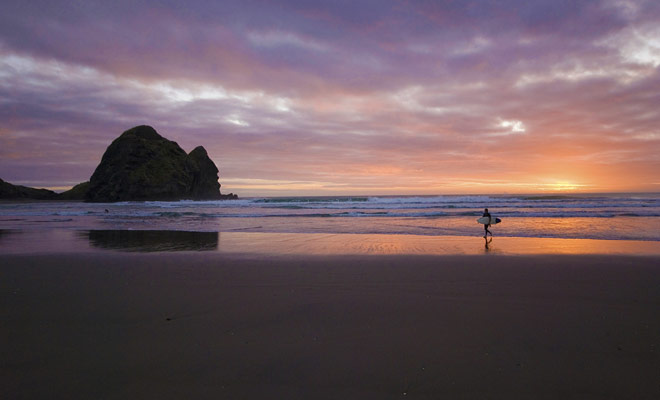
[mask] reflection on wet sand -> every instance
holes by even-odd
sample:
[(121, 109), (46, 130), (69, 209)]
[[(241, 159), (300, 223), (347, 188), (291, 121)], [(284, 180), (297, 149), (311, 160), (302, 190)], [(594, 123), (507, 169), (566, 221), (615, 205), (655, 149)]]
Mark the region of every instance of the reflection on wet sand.
[(0, 229), (0, 243), (4, 242), (3, 241), (3, 236), (5, 240), (15, 231), (5, 229)]
[(127, 251), (144, 252), (177, 251), (210, 251), (218, 249), (219, 236), (217, 232), (164, 231), (128, 230), (94, 230), (81, 233), (87, 236), (89, 242), (92, 247)]
[(490, 250), (489, 244), (491, 243), (493, 239), (492, 236), (489, 238), (488, 239), (485, 235), (484, 240), (485, 238), (485, 252), (489, 252)]
[(1, 243), (6, 246), (12, 244), (11, 242), (16, 239), (21, 237), (19, 236), (23, 233), (21, 230), (11, 229), (0, 229), (0, 243)]
[(432, 255), (487, 254), (491, 255), (536, 254), (613, 254), (660, 255), (660, 241), (639, 241), (503, 237), (498, 237), (485, 243), (476, 237), (361, 234), (309, 234), (287, 233), (221, 232), (158, 231), (132, 230), (94, 230), (90, 231), (48, 230), (0, 230), (0, 254), (70, 253), (92, 251), (101, 249), (134, 252), (211, 251), (230, 254), (273, 255), (343, 255), (362, 254), (385, 255)]
[(222, 232), (222, 239), (218, 251), (226, 253), (267, 254), (304, 254), (327, 255), (369, 254), (378, 255), (410, 254), (423, 255), (453, 255), (464, 254), (468, 255), (485, 254), (497, 255), (518, 254), (614, 254), (656, 255), (660, 253), (660, 242), (644, 241), (537, 238), (503, 237), (491, 238), (484, 244), (483, 238), (456, 236), (381, 235), (377, 234), (321, 234)]

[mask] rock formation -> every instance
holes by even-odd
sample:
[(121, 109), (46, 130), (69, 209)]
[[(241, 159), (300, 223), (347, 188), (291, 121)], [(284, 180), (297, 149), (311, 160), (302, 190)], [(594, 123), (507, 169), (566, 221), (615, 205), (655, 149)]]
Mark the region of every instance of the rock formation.
[(96, 202), (134, 201), (149, 200), (178, 200), (183, 199), (204, 200), (228, 198), (236, 198), (233, 194), (222, 196), (218, 179), (218, 170), (201, 145), (187, 155), (177, 144), (162, 137), (150, 126), (143, 125), (127, 130), (108, 147), (90, 180), (85, 200)]
[(194, 198), (215, 198), (220, 192), (220, 185), (218, 182), (218, 170), (216, 166), (209, 157), (204, 147), (198, 146), (187, 155), (189, 159), (195, 167), (193, 174), (193, 179), (191, 193)]
[(180, 200), (185, 199), (198, 200), (237, 199), (235, 194), (221, 195), (218, 180), (218, 169), (201, 145), (188, 154), (175, 142), (163, 138), (150, 126), (143, 125), (129, 129), (111, 143), (89, 181), (77, 185), (68, 191), (59, 194), (46, 189), (37, 189), (10, 184), (0, 179), (0, 199), (63, 200), (85, 200), (93, 202), (138, 201), (151, 200)]

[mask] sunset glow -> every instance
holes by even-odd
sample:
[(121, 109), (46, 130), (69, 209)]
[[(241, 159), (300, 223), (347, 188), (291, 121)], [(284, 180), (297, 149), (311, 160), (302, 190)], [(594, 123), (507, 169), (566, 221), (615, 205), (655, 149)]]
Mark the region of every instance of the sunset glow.
[(509, 193), (659, 191), (660, 147), (660, 2), (647, 0), (458, 2), (397, 1), (335, 2), (297, 1), (190, 1), (184, 9), (175, 2), (27, 2), (9, 0), (0, 16), (0, 178), (16, 184), (63, 189), (88, 179), (111, 141), (131, 126), (147, 124), (188, 151), (202, 144), (219, 167), (222, 191), (247, 196), (273, 195)]

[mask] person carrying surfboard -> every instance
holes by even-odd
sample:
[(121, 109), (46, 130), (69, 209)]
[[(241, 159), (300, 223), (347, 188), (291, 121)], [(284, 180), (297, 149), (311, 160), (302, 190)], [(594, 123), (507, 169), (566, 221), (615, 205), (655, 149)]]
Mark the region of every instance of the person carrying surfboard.
[(484, 238), (487, 238), (487, 234), (488, 236), (489, 232), (492, 238), (492, 232), (490, 232), (488, 228), (489, 228), (491, 224), (490, 223), (492, 218), (487, 208), (484, 209), (483, 217), (488, 217), (489, 219), (488, 223), (486, 224), (484, 224), (485, 233), (484, 234)]

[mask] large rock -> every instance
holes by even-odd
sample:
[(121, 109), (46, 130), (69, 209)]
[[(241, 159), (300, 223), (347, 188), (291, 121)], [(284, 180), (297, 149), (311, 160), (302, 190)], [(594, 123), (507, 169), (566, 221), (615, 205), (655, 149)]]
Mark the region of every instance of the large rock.
[(143, 125), (127, 130), (108, 147), (90, 180), (85, 200), (96, 202), (132, 201), (151, 200), (172, 200), (189, 199), (198, 200), (234, 198), (234, 195), (222, 196), (219, 189), (218, 170), (202, 146), (198, 147), (188, 155), (174, 142), (163, 138), (150, 126)]

